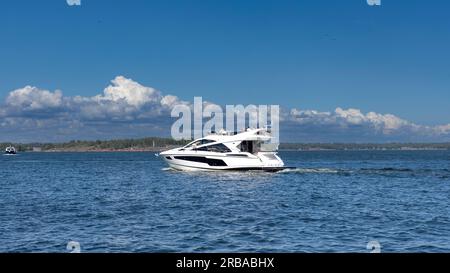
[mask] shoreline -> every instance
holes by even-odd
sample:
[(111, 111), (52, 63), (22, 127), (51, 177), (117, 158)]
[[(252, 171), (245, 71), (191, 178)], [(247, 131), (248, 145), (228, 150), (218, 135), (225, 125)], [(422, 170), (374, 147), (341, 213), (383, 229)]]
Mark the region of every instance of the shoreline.
[(62, 153), (66, 152), (75, 153), (90, 153), (88, 152), (97, 153), (101, 153), (122, 152), (137, 152), (135, 153), (144, 152), (160, 152), (171, 149), (175, 148), (177, 147), (157, 147), (153, 148), (136, 148), (114, 149), (88, 149), (90, 148), (82, 149), (51, 149), (47, 150), (25, 151), (23, 152), (38, 153)]
[[(157, 153), (173, 148), (155, 148), (153, 149), (91, 149), (73, 149), (75, 150), (67, 149), (56, 149), (52, 150), (32, 151), (23, 151), (19, 153), (112, 153), (116, 152), (123, 153), (143, 153), (148, 152)], [(397, 151), (401, 152), (402, 151), (446, 151), (450, 150), (450, 149), (436, 149), (428, 148), (430, 149), (423, 148), (425, 149), (281, 149), (277, 152), (352, 152), (357, 151), (364, 152), (377, 151), (382, 152)]]
[[(159, 152), (183, 146), (189, 143), (191, 140), (182, 140), (178, 141), (170, 138), (166, 138), (148, 137), (149, 138), (135, 139), (99, 140), (93, 141), (74, 140), (69, 142), (61, 143), (16, 143), (6, 142), (0, 143), (0, 149), (5, 149), (9, 146), (14, 146), (18, 152), (44, 152), (48, 153), (57, 152), (89, 152), (93, 153), (124, 152)], [(397, 143), (394, 142), (390, 143), (280, 143), (279, 147), (279, 151), (296, 151), (300, 152), (327, 151), (441, 151), (450, 150), (450, 142), (436, 143)]]

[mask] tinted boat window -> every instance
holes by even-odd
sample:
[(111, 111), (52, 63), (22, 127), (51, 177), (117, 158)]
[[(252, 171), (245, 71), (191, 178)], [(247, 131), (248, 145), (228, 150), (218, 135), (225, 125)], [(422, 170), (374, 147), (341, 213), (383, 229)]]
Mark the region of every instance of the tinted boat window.
[(254, 153), (254, 146), (252, 141), (242, 141), (240, 145), (239, 146), (239, 147), (242, 153), (243, 152)]

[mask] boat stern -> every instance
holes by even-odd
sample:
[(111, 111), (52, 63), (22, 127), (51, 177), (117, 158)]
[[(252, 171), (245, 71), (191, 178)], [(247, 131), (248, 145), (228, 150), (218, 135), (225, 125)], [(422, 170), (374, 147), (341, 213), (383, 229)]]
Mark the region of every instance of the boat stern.
[(276, 153), (272, 152), (261, 152), (257, 154), (262, 163), (264, 167), (277, 168), (283, 168), (285, 164), (284, 163), (283, 161)]

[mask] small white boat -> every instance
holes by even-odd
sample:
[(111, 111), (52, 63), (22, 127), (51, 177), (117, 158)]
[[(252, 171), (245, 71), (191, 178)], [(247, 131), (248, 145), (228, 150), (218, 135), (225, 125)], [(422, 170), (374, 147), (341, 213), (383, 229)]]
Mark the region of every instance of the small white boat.
[(271, 139), (270, 131), (266, 129), (248, 129), (243, 132), (231, 134), (225, 131), (211, 134), (203, 138), (194, 141), (183, 147), (161, 152), (160, 155), (170, 167), (177, 170), (190, 171), (204, 170), (209, 171), (230, 171), (261, 170), (274, 172), (286, 169), (283, 162), (277, 154), (278, 144), (268, 143)]
[(5, 152), (6, 155), (15, 155), (17, 152), (15, 148), (11, 146), (7, 146), (9, 147), (6, 147)]

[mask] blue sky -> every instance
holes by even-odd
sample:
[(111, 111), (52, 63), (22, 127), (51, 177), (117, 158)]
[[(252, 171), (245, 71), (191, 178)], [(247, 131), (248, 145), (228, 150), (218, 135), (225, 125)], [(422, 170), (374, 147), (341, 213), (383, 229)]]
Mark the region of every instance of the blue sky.
[(310, 109), (320, 112), (334, 112), (336, 108), (356, 108), (363, 112), (387, 113), (421, 126), (437, 126), (450, 124), (450, 21), (448, 17), (450, 2), (417, 0), (403, 1), (383, 0), (380, 7), (368, 6), (365, 0), (338, 0), (272, 1), (263, 0), (215, 1), (82, 0), (82, 6), (68, 6), (65, 0), (17, 0), (2, 2), (0, 15), (0, 101), (6, 101), (11, 91), (30, 85), (43, 90), (61, 90), (66, 97), (78, 96), (89, 97), (101, 94), (114, 78), (121, 75), (147, 86), (191, 102), (194, 95), (219, 104), (279, 104), (288, 109)]

